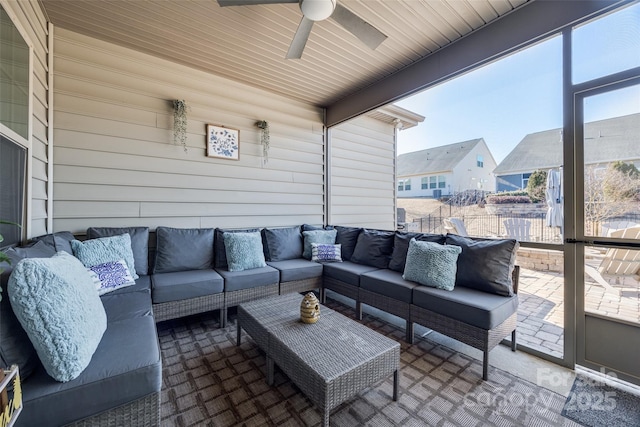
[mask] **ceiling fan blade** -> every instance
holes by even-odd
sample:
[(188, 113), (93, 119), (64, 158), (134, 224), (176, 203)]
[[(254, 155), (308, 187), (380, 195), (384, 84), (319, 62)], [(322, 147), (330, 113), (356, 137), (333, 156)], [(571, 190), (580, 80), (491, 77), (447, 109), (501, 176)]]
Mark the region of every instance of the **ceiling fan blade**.
[(354, 35), (370, 48), (374, 50), (388, 37), (371, 25), (338, 3), (331, 17), (333, 19), (339, 24)]
[(218, 0), (218, 4), (222, 7), (231, 6), (236, 6), (257, 5), (270, 4), (293, 3), (299, 3), (299, 0)]
[(310, 34), (314, 21), (310, 20), (303, 16), (295, 35), (291, 43), (288, 51), (285, 59), (300, 59)]

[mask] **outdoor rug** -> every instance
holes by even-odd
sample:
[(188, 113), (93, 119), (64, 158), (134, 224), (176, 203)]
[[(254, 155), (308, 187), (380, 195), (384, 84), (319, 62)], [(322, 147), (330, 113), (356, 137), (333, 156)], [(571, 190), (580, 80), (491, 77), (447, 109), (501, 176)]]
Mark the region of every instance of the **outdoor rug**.
[[(396, 403), (392, 399), (392, 377), (364, 390), (358, 395), (333, 410), (330, 419), (332, 426), (530, 426), (579, 426), (561, 415), (565, 397), (492, 367), (489, 381), (481, 381), (482, 366), (480, 361), (454, 351), (427, 338), (417, 338), (414, 346), (404, 342), (404, 331), (367, 314), (361, 323), (401, 343), (400, 397)], [(272, 388), (265, 382), (266, 358), (249, 336), (243, 333), (242, 346), (236, 347), (235, 316), (230, 316), (229, 327), (220, 329), (216, 312), (159, 323), (158, 329), (163, 361), (163, 381), (161, 413), (163, 426), (314, 426), (320, 424), (320, 415), (299, 389), (276, 368), (275, 384)], [(353, 309), (328, 299), (328, 306), (353, 319)]]
[(562, 415), (588, 427), (604, 426), (609, 427), (640, 427), (640, 397), (625, 391), (609, 386), (598, 380), (582, 375), (577, 375), (562, 411)]

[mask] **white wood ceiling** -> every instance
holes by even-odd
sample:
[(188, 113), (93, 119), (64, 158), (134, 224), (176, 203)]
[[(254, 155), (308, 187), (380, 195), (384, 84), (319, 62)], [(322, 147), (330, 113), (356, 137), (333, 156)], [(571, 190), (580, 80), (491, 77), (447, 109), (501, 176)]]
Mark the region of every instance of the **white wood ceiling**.
[(300, 60), (284, 60), (285, 55), (302, 16), (298, 4), (280, 4), (249, 6), (220, 7), (216, 0), (40, 0), (54, 25), (196, 68), (319, 106), (326, 106), (405, 67), (464, 36), (522, 5), (529, 0), (337, 0), (344, 6), (386, 34), (388, 38), (373, 52), (354, 36), (330, 19), (315, 24), (303, 55)]

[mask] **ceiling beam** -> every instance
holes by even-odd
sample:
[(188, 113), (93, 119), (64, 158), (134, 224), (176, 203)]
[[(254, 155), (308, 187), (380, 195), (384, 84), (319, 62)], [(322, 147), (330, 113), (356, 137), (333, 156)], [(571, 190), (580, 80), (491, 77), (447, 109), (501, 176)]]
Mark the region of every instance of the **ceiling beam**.
[(519, 49), (526, 45), (549, 36), (568, 26), (630, 1), (592, 0), (571, 1), (561, 0), (533, 0), (523, 6), (417, 62), (367, 87), (328, 106), (326, 112), (326, 125), (330, 127), (415, 93)]

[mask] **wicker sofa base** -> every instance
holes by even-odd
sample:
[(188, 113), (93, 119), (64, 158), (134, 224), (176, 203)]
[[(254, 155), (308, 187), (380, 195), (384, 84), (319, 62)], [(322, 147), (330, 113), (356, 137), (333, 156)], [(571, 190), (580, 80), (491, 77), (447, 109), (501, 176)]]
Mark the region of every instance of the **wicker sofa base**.
[(69, 427), (105, 427), (124, 426), (147, 427), (155, 427), (160, 426), (160, 407), (161, 393), (157, 392), (146, 396), (136, 400), (93, 416), (75, 422), (67, 425)]
[(405, 320), (405, 340), (408, 342), (412, 342), (414, 333), (414, 328), (413, 324), (410, 320), (410, 303), (403, 302), (387, 296), (359, 288), (359, 302), (356, 315), (358, 320), (362, 320), (362, 303), (379, 309), (399, 317)]
[(296, 281), (281, 282), (279, 292), (281, 295), (289, 293), (298, 293), (315, 290), (317, 289), (321, 289), (323, 281), (321, 276), (318, 277)]
[(326, 303), (326, 289), (329, 289), (356, 301), (356, 312), (360, 311), (359, 310), (359, 287), (357, 287), (347, 283), (331, 277), (323, 276), (323, 285), (321, 291), (321, 299), (322, 303)]
[[(423, 308), (415, 305), (410, 305), (410, 322), (419, 324), (483, 351), (483, 379), (487, 381), (488, 375), (488, 366), (489, 352), (501, 342), (511, 332), (511, 347), (512, 351), (516, 351), (516, 338), (517, 312), (514, 313), (501, 324), (490, 330), (482, 329)], [(413, 344), (413, 334), (409, 342)]]
[(221, 321), (221, 327), (226, 327), (227, 319), (227, 308), (236, 306), (242, 303), (277, 295), (279, 294), (279, 283), (272, 284), (254, 287), (255, 288), (242, 289), (234, 291), (228, 291), (224, 293), (224, 307), (222, 308)]
[(210, 311), (220, 309), (220, 324), (222, 325), (223, 321), (222, 317), (225, 300), (224, 293), (208, 295), (200, 297), (155, 304), (152, 304), (154, 316), (156, 323), (162, 321)]

